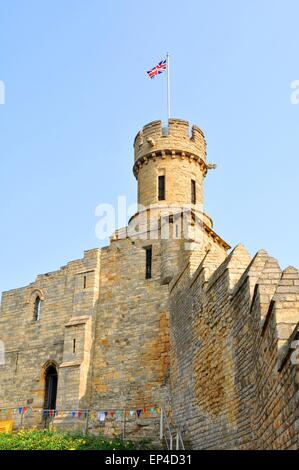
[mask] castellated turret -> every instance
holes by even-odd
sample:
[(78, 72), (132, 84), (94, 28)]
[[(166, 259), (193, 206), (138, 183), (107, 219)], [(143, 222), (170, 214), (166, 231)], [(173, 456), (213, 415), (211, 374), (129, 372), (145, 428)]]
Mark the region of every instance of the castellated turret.
[(180, 205), (193, 203), (202, 204), (203, 200), (202, 181), (207, 172), (206, 155), (206, 143), (203, 132), (197, 127), (193, 126), (191, 132), (187, 121), (176, 119), (169, 119), (168, 127), (162, 128), (162, 121), (154, 121), (146, 125), (137, 135), (134, 142), (134, 164), (133, 171), (138, 183), (138, 203), (146, 207), (155, 204), (175, 204)]
[[(282, 271), (278, 262), (262, 249), (252, 258), (241, 244), (228, 253), (230, 247), (213, 229), (211, 220), (203, 211), (203, 182), (208, 170), (215, 166), (206, 162), (206, 142), (201, 130), (185, 121), (171, 118), (164, 129), (159, 120), (145, 126), (135, 137), (134, 174), (138, 182), (138, 211), (130, 220), (128, 226), (115, 230), (110, 245), (86, 251), (83, 258), (71, 261), (57, 270), (38, 275), (32, 284), (2, 293), (0, 310), (0, 429), (41, 428), (49, 427), (63, 431), (75, 431), (139, 441), (146, 438), (161, 449), (172, 435), (178, 449), (219, 450), (298, 450), (299, 359), (297, 345), (299, 338), (299, 272), (291, 267)], [(182, 232), (186, 218), (188, 230)], [(162, 430), (163, 440), (157, 441)]]
[(138, 217), (133, 218), (131, 222), (144, 232), (150, 232), (149, 238), (161, 238), (161, 284), (168, 284), (189, 255), (188, 253), (191, 246), (197, 250), (203, 250), (203, 223), (212, 228), (212, 220), (203, 213), (203, 181), (208, 169), (206, 161), (206, 142), (203, 132), (195, 125), (190, 129), (189, 122), (178, 119), (169, 119), (167, 128), (163, 126), (161, 121), (154, 121), (146, 125), (137, 135), (134, 142), (134, 163), (133, 172), (138, 182), (138, 200), (139, 208)]

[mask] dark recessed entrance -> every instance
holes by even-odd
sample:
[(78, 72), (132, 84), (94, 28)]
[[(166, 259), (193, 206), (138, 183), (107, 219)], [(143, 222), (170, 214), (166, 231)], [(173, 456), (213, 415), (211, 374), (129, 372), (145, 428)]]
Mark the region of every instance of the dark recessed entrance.
[(52, 365), (51, 365), (46, 369), (45, 378), (45, 396), (44, 409), (49, 410), (54, 410), (56, 407), (57, 385), (58, 381), (58, 377), (56, 368)]

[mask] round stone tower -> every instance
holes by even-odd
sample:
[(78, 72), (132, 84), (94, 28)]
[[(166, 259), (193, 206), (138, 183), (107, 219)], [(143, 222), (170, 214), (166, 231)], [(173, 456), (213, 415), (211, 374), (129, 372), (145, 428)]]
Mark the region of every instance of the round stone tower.
[(203, 132), (197, 127), (193, 126), (191, 132), (187, 121), (176, 119), (169, 119), (168, 127), (162, 128), (162, 121), (154, 121), (146, 125), (137, 135), (134, 142), (134, 164), (133, 171), (138, 183), (138, 203), (145, 207), (156, 205), (160, 206), (173, 204), (178, 205), (203, 204), (203, 179), (207, 172), (206, 155), (206, 143)]
[[(190, 254), (190, 248), (197, 241), (195, 250), (202, 250), (203, 228), (203, 223), (212, 225), (211, 220), (203, 214), (203, 181), (208, 169), (206, 161), (206, 143), (203, 132), (197, 127), (193, 126), (190, 133), (189, 125), (187, 121), (176, 119), (169, 119), (168, 126), (164, 128), (161, 121), (154, 121), (146, 125), (137, 135), (134, 142), (134, 164), (133, 171), (138, 183), (138, 195), (139, 213), (131, 219), (132, 225), (136, 224), (140, 233), (150, 233), (149, 239), (159, 238), (161, 246), (160, 256), (161, 278), (161, 284), (168, 284)], [(197, 230), (199, 237), (195, 237), (195, 227)]]

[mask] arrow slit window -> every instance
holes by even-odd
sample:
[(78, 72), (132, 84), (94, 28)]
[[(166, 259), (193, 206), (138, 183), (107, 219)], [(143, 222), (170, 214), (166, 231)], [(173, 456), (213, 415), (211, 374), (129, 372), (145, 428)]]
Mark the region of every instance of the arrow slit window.
[(146, 256), (146, 270), (145, 277), (146, 279), (150, 279), (152, 276), (152, 246), (150, 246), (145, 248)]
[(161, 202), (161, 200), (165, 200), (165, 175), (159, 175), (158, 178), (158, 198)]
[(191, 202), (192, 204), (196, 204), (196, 184), (195, 180), (192, 179), (191, 182)]

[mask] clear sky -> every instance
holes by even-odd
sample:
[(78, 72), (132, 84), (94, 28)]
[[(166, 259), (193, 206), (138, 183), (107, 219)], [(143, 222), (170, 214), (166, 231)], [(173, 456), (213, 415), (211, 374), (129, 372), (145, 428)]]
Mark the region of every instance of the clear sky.
[(214, 220), (214, 230), (233, 246), (241, 241), (252, 255), (262, 247), (279, 260), (282, 269), (291, 264), (299, 268), (298, 239), (299, 105), (291, 104), (291, 83), (299, 78), (299, 0), (180, 0), (113, 0), (105, 2), (98, 0), (0, 0), (0, 79), (6, 84), (6, 103), (0, 106), (0, 292), (33, 282), (37, 274), (55, 270), (69, 261), (83, 256), (83, 251), (101, 245), (95, 234), (95, 207), (101, 203), (116, 203), (118, 195), (126, 195), (130, 204), (136, 200), (136, 184), (132, 171), (134, 136), (145, 123), (166, 117), (165, 92), (165, 74), (151, 82), (145, 72), (163, 58), (167, 50), (171, 52), (172, 116), (194, 122), (204, 130), (208, 144), (208, 161), (218, 164), (218, 169), (209, 173), (205, 183), (205, 210)]

